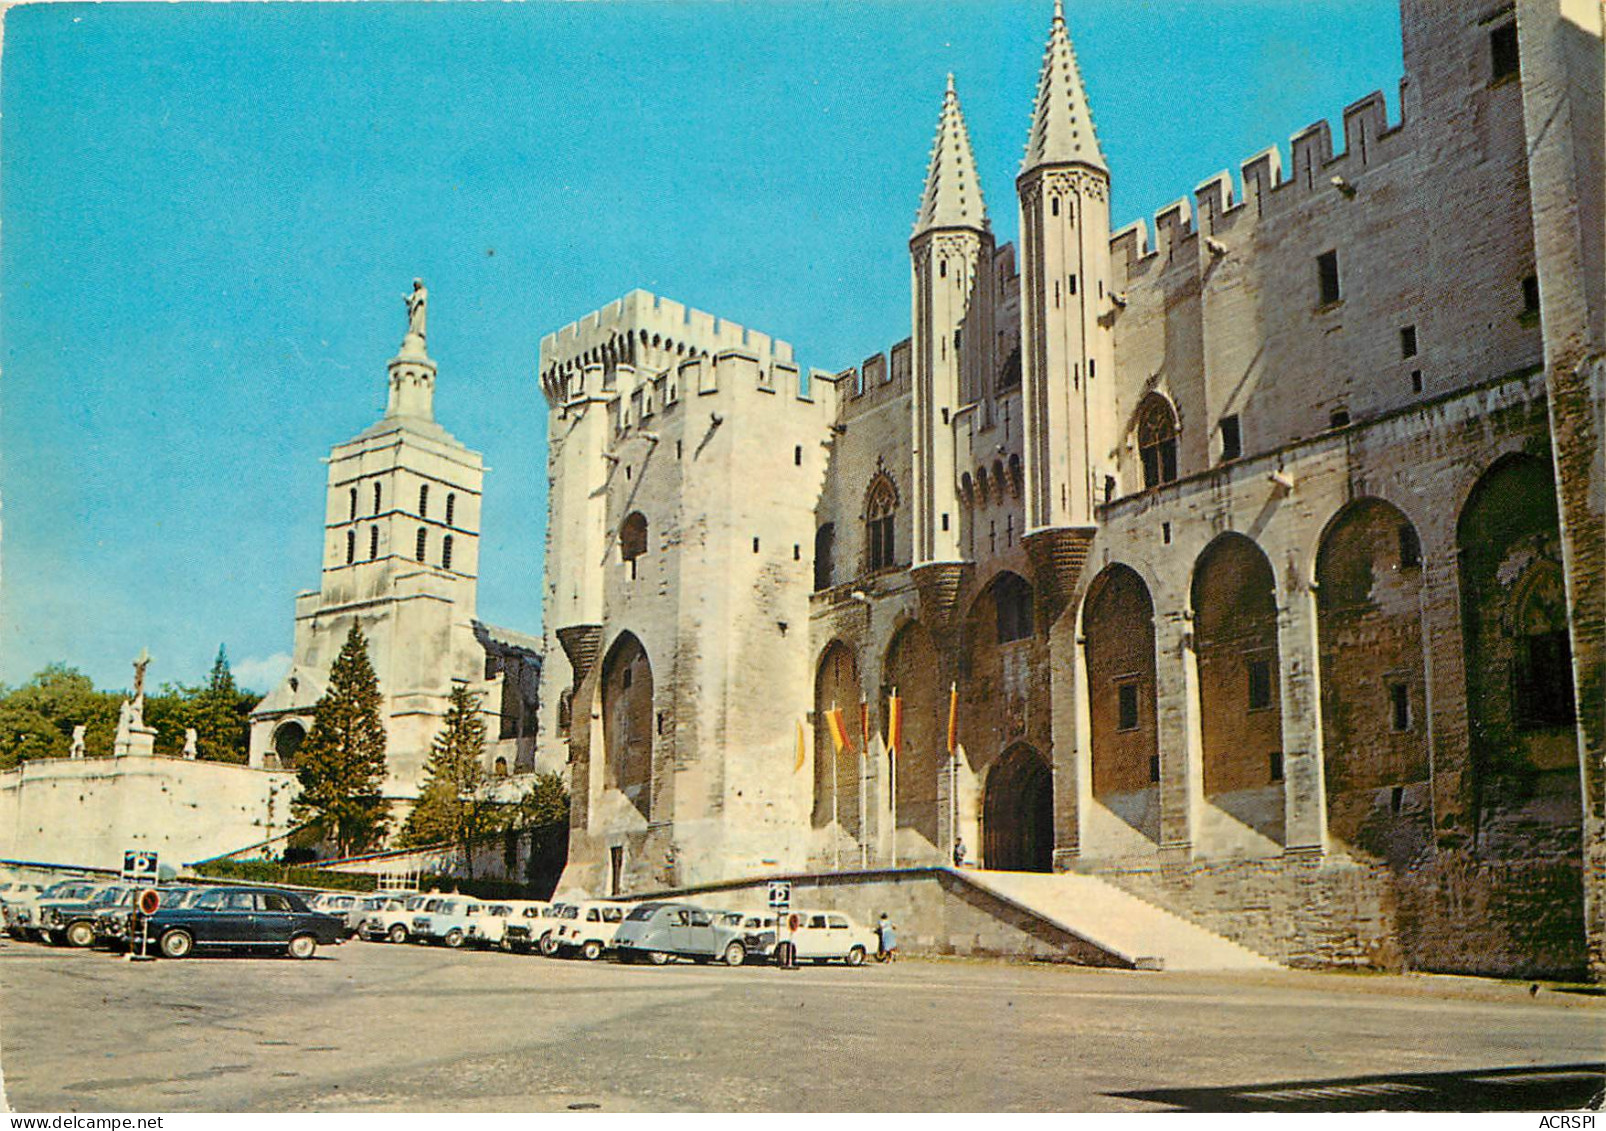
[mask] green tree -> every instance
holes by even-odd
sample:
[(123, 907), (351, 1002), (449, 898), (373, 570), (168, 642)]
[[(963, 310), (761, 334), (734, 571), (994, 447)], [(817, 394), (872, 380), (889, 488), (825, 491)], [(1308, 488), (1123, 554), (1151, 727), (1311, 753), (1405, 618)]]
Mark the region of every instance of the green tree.
[(380, 713), (381, 697), (363, 633), (354, 622), (330, 671), (327, 691), (315, 706), (313, 724), (297, 756), (297, 773), (302, 789), (291, 810), (298, 820), (315, 820), (335, 842), (337, 852), (343, 857), (380, 841), (386, 826), (385, 804), (379, 790), (386, 771), (386, 734)]
[(418, 800), (403, 827), (401, 839), (404, 846), (446, 842), (454, 844), (462, 856), (467, 878), (474, 879), (473, 851), (477, 841), (497, 827), (497, 808), (492, 798), (493, 786), (484, 764), (486, 731), (479, 694), (460, 684), (453, 686), (442, 730), (433, 741), (431, 755), (425, 767), (425, 782)]
[(249, 732), (249, 716), (259, 700), (258, 696), (241, 690), (235, 682), (224, 648), (221, 644), (206, 684), (197, 690), (192, 699), (191, 720), (187, 725), (197, 729), (199, 757), (209, 760), (242, 763), (248, 762)]
[(110, 757), (116, 728), (120, 695), (96, 691), (91, 680), (77, 670), (58, 663), (47, 666), (17, 689), (0, 689), (0, 769), (8, 769), (27, 759), (68, 756), (73, 728), (78, 725), (86, 725), (86, 749), (89, 757)]

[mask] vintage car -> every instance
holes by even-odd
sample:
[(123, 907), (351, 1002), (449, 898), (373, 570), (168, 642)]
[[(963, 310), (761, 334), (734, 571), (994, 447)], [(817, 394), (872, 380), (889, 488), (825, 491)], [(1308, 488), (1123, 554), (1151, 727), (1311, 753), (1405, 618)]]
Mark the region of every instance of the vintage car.
[(706, 963), (717, 958), (732, 966), (743, 965), (748, 953), (741, 929), (730, 926), (722, 913), (684, 903), (664, 902), (646, 902), (633, 907), (619, 926), (614, 938), (615, 954), (621, 962), (647, 961), (660, 966), (675, 956)]
[(792, 947), (797, 961), (819, 963), (841, 960), (852, 967), (862, 965), (867, 955), (876, 952), (875, 933), (869, 928), (859, 926), (842, 912), (798, 909), (790, 913), (780, 928), (780, 945)]
[(522, 953), (538, 948), (543, 937), (550, 930), (556, 930), (552, 904), (544, 901), (531, 901), (523, 904), (516, 904), (514, 913), (509, 916), (503, 928), (502, 949)]
[(507, 952), (515, 949), (508, 938), (508, 927), (518, 925), (525, 925), (532, 921), (539, 922), (541, 909), (547, 907), (547, 903), (536, 901), (505, 901), (496, 903), (487, 903), (482, 914), (475, 917), (469, 928), (469, 941), (478, 946), (497, 947)]
[(398, 904), (388, 902), (384, 908), (368, 913), (358, 928), (362, 938), (374, 940), (387, 940), (393, 943), (403, 943), (407, 941), (410, 933), (413, 916), (425, 910), (430, 903), (438, 904), (441, 896), (419, 894), (407, 898)]
[(42, 906), (49, 902), (81, 902), (92, 897), (94, 892), (107, 884), (103, 881), (79, 878), (55, 882), (39, 891), (22, 895), (19, 899), (7, 903), (13, 937), (36, 938), (40, 941), (48, 941), (48, 935), (40, 925), (39, 918)]
[(602, 901), (585, 901), (579, 903), (563, 905), (564, 911), (558, 918), (556, 931), (552, 936), (551, 953), (562, 956), (579, 955), (588, 960), (600, 959), (606, 950), (612, 947), (615, 935), (629, 908), (617, 903)]
[(28, 907), (27, 917), (31, 921), (31, 908), (46, 885), (32, 882), (14, 881), (6, 884), (0, 892), (0, 927), (15, 938), (23, 938), (27, 935), (20, 922), (24, 907)]
[(37, 938), (54, 944), (87, 947), (93, 944), (93, 916), (99, 908), (112, 905), (128, 890), (128, 885), (93, 882), (86, 884), (73, 885), (59, 892), (55, 887), (42, 894), (35, 906), (32, 927)]
[(444, 945), (454, 949), (462, 946), (468, 938), (471, 924), (478, 919), (486, 905), (474, 897), (458, 895), (427, 902), (422, 910), (414, 915), (410, 928), (415, 942)]
[[(369, 918), (376, 918), (386, 912), (403, 910), (409, 895), (401, 893), (375, 893), (361, 898), (346, 913), (347, 924), (357, 937), (366, 938), (370, 937), (366, 932), (366, 926)], [(383, 938), (385, 933), (380, 929), (376, 937)]]
[(739, 932), (747, 948), (748, 958), (772, 956), (777, 940), (777, 922), (774, 914), (766, 912), (722, 912), (721, 917), (724, 924)]
[(202, 892), (185, 906), (160, 910), (143, 922), (147, 945), (154, 943), (166, 958), (185, 958), (196, 949), (282, 950), (297, 959), (312, 958), (318, 945), (336, 945), (344, 940), (344, 920), (337, 916), (309, 910), (298, 894), (279, 890), (221, 886)]
[[(94, 925), (95, 945), (109, 947), (116, 950), (126, 950), (134, 936), (133, 921), (135, 910), (134, 904), (141, 888), (134, 888), (128, 897), (111, 906), (104, 907), (97, 911)], [(161, 908), (166, 909), (181, 907), (208, 889), (181, 885), (165, 885), (157, 889)]]

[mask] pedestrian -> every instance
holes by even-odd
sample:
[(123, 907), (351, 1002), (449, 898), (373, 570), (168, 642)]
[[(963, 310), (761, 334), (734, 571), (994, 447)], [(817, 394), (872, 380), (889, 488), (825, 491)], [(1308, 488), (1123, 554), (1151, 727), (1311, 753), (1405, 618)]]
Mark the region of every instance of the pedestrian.
[(878, 941), (878, 960), (884, 962), (895, 962), (897, 949), (896, 928), (884, 911), (880, 917), (877, 927)]
[(955, 868), (961, 868), (965, 866), (967, 850), (962, 837), (957, 837), (953, 851), (953, 863)]

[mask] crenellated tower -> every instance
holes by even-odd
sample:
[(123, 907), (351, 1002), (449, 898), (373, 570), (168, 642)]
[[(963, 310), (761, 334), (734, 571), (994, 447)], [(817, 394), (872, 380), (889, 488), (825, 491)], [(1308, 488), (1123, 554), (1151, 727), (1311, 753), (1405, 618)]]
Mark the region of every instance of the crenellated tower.
[(953, 80), (949, 75), (921, 204), (911, 239), (912, 297), (913, 575), (927, 609), (938, 624), (951, 616), (962, 583), (965, 561), (961, 546), (961, 518), (954, 419), (960, 407), (974, 399), (990, 371), (993, 306), (991, 265), (994, 243), (977, 174), (974, 156)]
[(1116, 432), (1110, 281), (1109, 174), (1096, 135), (1085, 90), (1065, 24), (1061, 0), (1056, 0), (1029, 140), (1017, 184), (1021, 217), (1021, 282), (1022, 356), (1025, 410), (1026, 542), (1041, 581), (1060, 599), (1073, 591), (1094, 533), (1105, 475), (1113, 473)]

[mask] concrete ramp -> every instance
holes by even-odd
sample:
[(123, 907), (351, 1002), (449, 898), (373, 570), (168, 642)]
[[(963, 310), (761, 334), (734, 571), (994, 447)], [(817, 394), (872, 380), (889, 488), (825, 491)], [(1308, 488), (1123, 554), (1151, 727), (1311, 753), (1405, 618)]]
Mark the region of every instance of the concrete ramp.
[(1072, 873), (1026, 873), (965, 869), (952, 871), (953, 876), (1141, 968), (1173, 970), (1237, 970), (1277, 968), (1276, 962), (1124, 891), (1096, 877)]

